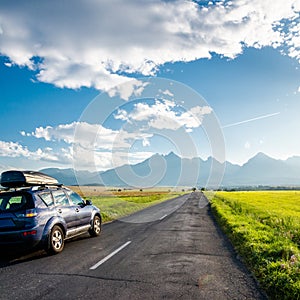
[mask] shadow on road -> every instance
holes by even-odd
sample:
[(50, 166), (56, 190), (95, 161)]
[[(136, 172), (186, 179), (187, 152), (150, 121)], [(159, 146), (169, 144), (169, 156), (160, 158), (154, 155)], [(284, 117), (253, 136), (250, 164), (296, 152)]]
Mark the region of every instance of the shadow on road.
[[(46, 251), (40, 248), (33, 248), (35, 249), (30, 249), (26, 250), (22, 249), (11, 249), (7, 250), (1, 249), (0, 252), (0, 269), (8, 266), (18, 264), (43, 258), (49, 256)], [(65, 242), (65, 247), (73, 243), (76, 243), (76, 241), (82, 241), (80, 240), (90, 239), (89, 235), (87, 234), (83, 234), (83, 235), (76, 237), (74, 237), (66, 241)]]
[(9, 251), (1, 250), (0, 253), (0, 268), (3, 268), (8, 266), (17, 264), (42, 258), (48, 255), (47, 254), (44, 250), (19, 250)]

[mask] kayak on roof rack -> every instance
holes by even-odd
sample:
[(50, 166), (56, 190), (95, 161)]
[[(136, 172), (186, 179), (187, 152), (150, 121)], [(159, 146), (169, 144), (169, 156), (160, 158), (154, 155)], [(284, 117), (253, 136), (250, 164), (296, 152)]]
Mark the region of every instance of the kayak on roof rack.
[(25, 171), (11, 170), (2, 173), (1, 176), (0, 182), (1, 186), (8, 188), (24, 187), (28, 186), (43, 185), (60, 185), (56, 179), (40, 172), (30, 171)]

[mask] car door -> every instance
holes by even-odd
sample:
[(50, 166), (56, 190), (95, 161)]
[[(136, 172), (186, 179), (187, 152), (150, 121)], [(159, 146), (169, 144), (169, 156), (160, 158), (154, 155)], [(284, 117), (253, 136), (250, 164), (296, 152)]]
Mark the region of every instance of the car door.
[(66, 191), (73, 206), (74, 211), (76, 212), (77, 222), (77, 227), (80, 227), (91, 224), (90, 223), (91, 217), (91, 212), (92, 210), (90, 205), (85, 205), (85, 203), (83, 199), (76, 193), (70, 190), (66, 190)]
[(63, 189), (58, 189), (60, 190), (53, 190), (52, 193), (54, 199), (55, 207), (59, 216), (61, 216), (65, 221), (67, 226), (67, 230), (75, 229), (77, 225), (77, 218), (76, 213), (69, 201), (69, 200), (66, 194)]

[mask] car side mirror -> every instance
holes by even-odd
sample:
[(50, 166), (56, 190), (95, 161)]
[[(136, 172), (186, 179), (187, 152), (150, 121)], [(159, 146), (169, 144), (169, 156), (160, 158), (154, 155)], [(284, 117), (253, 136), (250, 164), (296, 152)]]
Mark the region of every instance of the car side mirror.
[(85, 200), (85, 204), (88, 205), (92, 205), (92, 201), (90, 200)]

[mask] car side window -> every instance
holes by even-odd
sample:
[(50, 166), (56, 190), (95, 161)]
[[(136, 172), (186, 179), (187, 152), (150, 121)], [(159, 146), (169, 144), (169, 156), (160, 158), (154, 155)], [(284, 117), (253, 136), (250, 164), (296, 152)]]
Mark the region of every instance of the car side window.
[(84, 202), (82, 198), (76, 193), (72, 191), (67, 191), (67, 193), (69, 197), (74, 205), (82, 205)]
[(54, 200), (56, 206), (66, 206), (70, 205), (68, 199), (67, 195), (65, 194), (63, 190), (54, 190), (56, 191), (52, 191), (52, 193)]
[(48, 207), (50, 207), (54, 205), (54, 202), (52, 196), (50, 192), (47, 192), (39, 194), (39, 196)]

